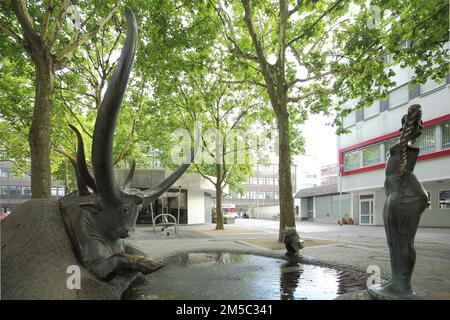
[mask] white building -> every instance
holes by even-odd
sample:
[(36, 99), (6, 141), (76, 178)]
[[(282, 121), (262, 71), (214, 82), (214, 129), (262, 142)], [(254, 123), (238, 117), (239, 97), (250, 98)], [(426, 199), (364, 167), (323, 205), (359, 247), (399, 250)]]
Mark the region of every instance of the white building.
[(375, 101), (371, 107), (353, 112), (343, 119), (344, 127), (352, 132), (338, 137), (338, 143), (339, 163), (342, 169), (342, 192), (350, 193), (351, 210), (350, 214), (355, 222), (361, 224), (383, 225), (382, 215), (385, 198), (383, 185), (385, 179), (384, 170), (387, 150), (399, 139), (402, 116), (407, 113), (408, 107), (413, 104), (421, 104), (423, 113), (424, 129), (422, 135), (415, 144), (421, 149), (419, 158), (414, 172), (429, 194), (429, 207), (423, 214), (420, 222), (420, 226), (450, 227), (450, 110), (449, 75), (440, 83), (430, 80), (423, 85), (415, 85), (412, 89), (407, 87), (413, 73), (412, 70), (396, 68), (396, 87), (390, 89), (387, 101)]
[[(155, 215), (163, 212), (173, 214), (176, 218), (178, 211), (178, 204), (180, 204), (180, 224), (196, 224), (211, 223), (211, 212), (215, 190), (214, 185), (209, 181), (197, 173), (184, 173), (181, 177), (160, 199), (156, 200), (153, 204)], [(169, 176), (171, 172), (166, 171), (163, 169), (136, 169), (133, 179), (131, 183), (131, 187), (142, 189), (146, 189), (156, 185)], [(128, 173), (129, 169), (115, 169), (116, 180), (119, 184), (123, 183)], [(151, 215), (144, 213), (138, 218), (138, 223), (151, 223)], [(223, 192), (228, 192), (227, 187)]]
[(320, 166), (318, 160), (315, 156), (309, 155), (300, 155), (298, 156), (294, 156), (292, 162), (295, 167), (297, 172), (296, 177), (295, 192), (301, 189), (316, 187), (321, 185), (321, 171)]

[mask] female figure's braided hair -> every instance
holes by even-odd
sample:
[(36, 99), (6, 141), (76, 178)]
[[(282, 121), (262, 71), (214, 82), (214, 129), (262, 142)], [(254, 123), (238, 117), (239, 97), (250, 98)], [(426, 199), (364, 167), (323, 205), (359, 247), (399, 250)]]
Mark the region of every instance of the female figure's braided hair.
[(418, 136), (412, 136), (412, 133), (415, 128), (420, 127), (422, 122), (421, 119), (422, 114), (421, 105), (415, 104), (408, 107), (408, 112), (402, 119), (402, 127), (401, 131), (402, 131), (400, 139), (400, 159), (401, 159), (399, 172), (400, 176), (404, 174), (406, 170), (408, 160), (407, 157), (407, 147), (409, 142), (413, 143)]

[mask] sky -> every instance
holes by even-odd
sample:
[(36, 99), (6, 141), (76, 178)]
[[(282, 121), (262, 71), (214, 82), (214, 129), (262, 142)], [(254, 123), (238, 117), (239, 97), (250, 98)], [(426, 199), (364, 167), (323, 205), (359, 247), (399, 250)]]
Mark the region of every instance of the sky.
[(305, 139), (305, 154), (315, 156), (320, 166), (323, 166), (337, 163), (337, 144), (335, 128), (325, 124), (332, 122), (332, 118), (321, 115), (310, 115), (309, 118), (302, 127), (303, 135)]

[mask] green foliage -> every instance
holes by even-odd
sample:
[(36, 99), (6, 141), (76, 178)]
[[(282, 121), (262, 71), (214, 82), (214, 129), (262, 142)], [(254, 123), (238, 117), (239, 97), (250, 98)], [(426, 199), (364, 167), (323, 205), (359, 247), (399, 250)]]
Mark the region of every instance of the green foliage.
[[(202, 121), (204, 129), (215, 128), (225, 135), (232, 125), (232, 118), (214, 123), (214, 110), (224, 113), (237, 114), (255, 103), (251, 111), (239, 120), (235, 127), (247, 132), (256, 126), (275, 129), (274, 113), (270, 105), (270, 99), (251, 39), (243, 19), (244, 10), (240, 0), (187, 1), (129, 0), (123, 4), (132, 8), (138, 22), (138, 48), (135, 63), (116, 129), (114, 152), (117, 167), (126, 167), (136, 158), (139, 167), (160, 166), (175, 168), (170, 155), (174, 143), (171, 134), (176, 128), (185, 127), (192, 131), (194, 119)], [(370, 3), (380, 9), (380, 20), (367, 2), (362, 0), (348, 1), (341, 0), (311, 1), (288, 1), (290, 11), (297, 5), (297, 11), (291, 15), (286, 24), (286, 58), (284, 75), (288, 89), (288, 105), (291, 152), (301, 154), (304, 142), (300, 133), (302, 125), (310, 113), (335, 114), (337, 131), (344, 132), (340, 125), (341, 118), (353, 110), (344, 105), (349, 100), (359, 98), (356, 109), (371, 104), (374, 99), (385, 97), (388, 89), (393, 85), (394, 63), (415, 70), (414, 82), (424, 83), (428, 78), (441, 79), (448, 74), (448, 53), (445, 44), (448, 39), (448, 2), (439, 0), (375, 0)], [(73, 155), (76, 149), (75, 136), (66, 124), (73, 123), (83, 132), (88, 163), (90, 159), (91, 140), (97, 109), (123, 43), (124, 35), (123, 17), (120, 9), (98, 34), (72, 54), (67, 67), (56, 72), (52, 124), (52, 147), (64, 148)], [(33, 114), (34, 92), (34, 68), (26, 52), (5, 32), (0, 32), (0, 149), (4, 150), (3, 157), (13, 160), (21, 170), (27, 171), (29, 155), (28, 134)], [(251, 0), (256, 31), (268, 61), (275, 67), (279, 42), (279, 1)], [(97, 22), (108, 13), (114, 1), (77, 1), (84, 18), (89, 18), (81, 31), (92, 30)], [(73, 170), (61, 154), (52, 152), (52, 174), (69, 187), (74, 188)], [(254, 157), (249, 155), (247, 165), (228, 168), (227, 181), (232, 191), (239, 192)], [(20, 27), (11, 11), (10, 1), (1, 3), (0, 21), (21, 36)], [(52, 50), (56, 54), (70, 43), (74, 31), (66, 22)], [(30, 2), (28, 8), (37, 28), (41, 27), (45, 2)], [(61, 2), (56, 0), (49, 24), (47, 38), (55, 31)], [(210, 165), (202, 165), (195, 169), (214, 176), (217, 168)], [(392, 59), (384, 59), (389, 53)]]

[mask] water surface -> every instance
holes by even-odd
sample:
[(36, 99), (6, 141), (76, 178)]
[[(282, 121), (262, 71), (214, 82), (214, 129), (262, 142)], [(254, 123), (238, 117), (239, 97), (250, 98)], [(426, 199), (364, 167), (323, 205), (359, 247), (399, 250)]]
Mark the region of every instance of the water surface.
[(125, 299), (167, 299), (200, 300), (239, 300), (254, 299), (283, 300), (300, 299), (325, 300), (334, 299), (340, 294), (362, 289), (366, 289), (366, 280), (369, 274), (346, 270), (340, 270), (307, 264), (300, 264), (276, 258), (249, 254), (233, 253), (187, 253), (172, 256), (165, 261), (166, 266), (149, 275), (146, 282), (129, 290), (124, 296)]

